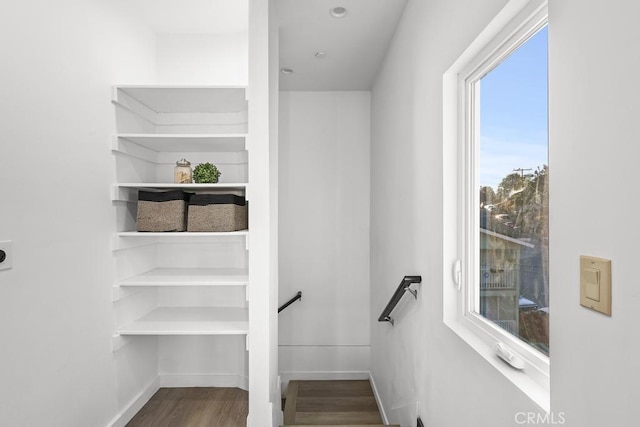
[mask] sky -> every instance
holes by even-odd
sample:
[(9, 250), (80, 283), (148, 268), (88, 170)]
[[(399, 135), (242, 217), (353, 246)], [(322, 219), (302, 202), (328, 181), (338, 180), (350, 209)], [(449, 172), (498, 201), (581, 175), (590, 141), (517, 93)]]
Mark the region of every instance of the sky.
[(534, 169), (548, 164), (547, 81), (547, 28), (546, 26), (480, 80), (480, 104), (482, 113), (480, 117), (480, 185), (496, 188), (503, 178), (517, 168)]

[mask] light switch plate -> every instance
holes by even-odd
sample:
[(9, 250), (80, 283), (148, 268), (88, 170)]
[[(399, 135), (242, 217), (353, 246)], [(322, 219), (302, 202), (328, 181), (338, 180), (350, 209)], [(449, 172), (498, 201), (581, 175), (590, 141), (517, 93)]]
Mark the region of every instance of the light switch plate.
[(586, 256), (580, 256), (580, 304), (585, 307), (602, 313), (611, 316), (611, 260), (601, 258)]

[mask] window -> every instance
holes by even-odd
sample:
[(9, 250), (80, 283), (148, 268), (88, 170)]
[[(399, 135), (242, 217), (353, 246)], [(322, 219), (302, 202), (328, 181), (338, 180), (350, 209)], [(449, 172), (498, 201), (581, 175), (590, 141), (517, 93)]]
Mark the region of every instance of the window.
[(479, 245), (468, 260), (479, 267), (469, 282), (474, 297), (471, 302), (470, 311), (481, 316), (545, 354), (549, 355), (548, 314), (549, 289), (548, 258), (549, 224), (548, 195), (547, 54), (547, 27), (545, 26), (515, 48), (494, 67), (468, 79), (469, 99), (474, 101), (469, 110), (470, 123), (478, 122), (468, 135), (468, 144), (475, 148), (478, 158), (475, 174), (469, 177), (478, 184), (470, 187), (480, 189), (470, 215), (477, 215), (472, 224)]
[[(454, 265), (453, 281), (456, 289), (445, 291), (445, 322), (483, 356), (544, 408), (549, 408), (549, 277), (548, 272), (549, 214), (548, 195), (549, 188), (547, 102), (547, 50), (546, 1), (532, 0), (527, 3), (512, 0), (444, 76), (444, 154), (445, 171), (453, 168), (456, 174), (445, 175), (445, 189), (452, 189), (458, 198), (445, 197), (445, 240), (453, 239), (454, 244), (445, 243), (445, 259)], [(512, 366), (501, 362), (496, 355)]]

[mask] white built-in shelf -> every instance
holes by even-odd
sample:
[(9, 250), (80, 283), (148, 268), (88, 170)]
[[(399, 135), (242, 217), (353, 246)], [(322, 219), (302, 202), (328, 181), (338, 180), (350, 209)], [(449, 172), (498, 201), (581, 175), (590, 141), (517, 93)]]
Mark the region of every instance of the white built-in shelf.
[(242, 86), (146, 86), (127, 85), (125, 86), (116, 86), (114, 93), (114, 102), (120, 102), (120, 93), (123, 93), (152, 110), (159, 113), (189, 113), (193, 112), (202, 113), (222, 113), (232, 111), (247, 110), (246, 87)]
[(121, 188), (146, 189), (178, 189), (201, 190), (245, 190), (247, 187), (247, 183), (227, 183), (205, 184), (200, 184), (196, 183), (186, 184), (162, 183), (117, 183), (114, 187)]
[(154, 310), (137, 320), (118, 329), (119, 335), (154, 335), (248, 335), (248, 312), (246, 308), (219, 307), (215, 308), (171, 307), (154, 308)]
[(248, 272), (244, 269), (218, 268), (158, 268), (118, 282), (119, 286), (126, 287), (169, 286), (246, 286), (248, 283)]
[[(112, 187), (112, 201), (134, 203), (138, 200), (138, 190), (183, 190), (192, 192), (231, 193), (246, 195), (249, 190), (246, 181), (248, 162), (247, 140), (248, 120), (247, 86), (149, 86), (126, 85), (113, 87), (112, 101), (116, 108), (117, 132), (112, 139), (112, 152), (115, 156), (117, 181)], [(117, 328), (118, 348), (132, 336), (193, 335), (248, 335), (248, 316), (246, 293), (242, 299), (241, 295), (248, 285), (248, 270), (233, 268), (198, 268), (180, 267), (180, 258), (168, 267), (162, 262), (157, 268), (144, 272), (125, 270), (138, 274), (114, 282), (114, 302), (132, 295), (153, 296), (156, 292), (146, 292), (153, 287), (164, 287), (163, 292), (189, 295), (202, 292), (206, 294), (219, 292), (233, 297), (232, 307), (160, 307), (129, 323), (133, 316), (124, 316), (125, 324)], [(246, 259), (240, 248), (241, 243), (247, 251), (249, 230), (226, 232), (145, 232), (131, 231), (133, 206), (118, 205), (118, 229), (125, 229), (113, 235), (112, 249), (119, 252), (125, 264), (147, 259), (147, 249), (137, 250), (154, 245), (165, 246), (171, 251), (184, 244), (220, 244), (239, 254), (239, 259), (230, 265), (244, 265)], [(182, 156), (196, 163), (211, 161), (222, 165), (229, 180), (246, 182), (206, 184), (175, 184), (171, 182), (129, 182), (136, 181), (172, 180), (174, 162)], [(233, 287), (222, 290), (203, 287)], [(133, 314), (124, 309), (123, 314)]]
[(132, 134), (118, 134), (117, 138), (123, 139), (157, 152), (200, 152), (204, 151), (225, 152), (238, 152), (246, 150), (245, 144), (247, 133), (229, 134)]
[(119, 232), (115, 235), (119, 237), (151, 237), (174, 238), (203, 237), (211, 237), (234, 236), (248, 236), (248, 230), (240, 230), (242, 231), (219, 232), (147, 232), (129, 231)]
[(137, 198), (135, 190), (148, 190), (152, 191), (157, 190), (181, 190), (197, 192), (208, 192), (212, 193), (227, 192), (234, 192), (246, 195), (248, 183), (227, 183), (205, 184), (197, 184), (193, 183), (189, 184), (159, 183), (148, 183), (136, 182), (134, 183), (120, 183), (114, 184), (112, 192), (112, 200), (116, 201), (137, 202)]

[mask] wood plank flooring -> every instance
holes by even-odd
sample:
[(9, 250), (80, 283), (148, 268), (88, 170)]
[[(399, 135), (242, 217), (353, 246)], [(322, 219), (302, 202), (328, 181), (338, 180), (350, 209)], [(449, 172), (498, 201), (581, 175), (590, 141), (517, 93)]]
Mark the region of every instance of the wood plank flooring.
[(161, 388), (127, 425), (127, 427), (246, 427), (246, 419), (248, 412), (248, 392), (235, 388), (193, 388)]
[[(306, 427), (331, 425), (335, 427), (384, 427), (369, 381), (290, 381), (288, 390), (284, 413), (284, 426), (289, 427)], [(127, 427), (246, 427), (246, 419), (248, 412), (248, 392), (235, 388), (161, 388), (127, 425)]]
[(284, 423), (285, 427), (304, 426), (320, 426), (324, 425), (373, 427), (384, 426), (370, 384), (367, 380), (349, 380), (345, 381), (289, 381), (284, 416)]

